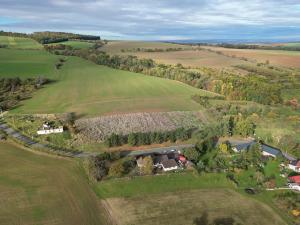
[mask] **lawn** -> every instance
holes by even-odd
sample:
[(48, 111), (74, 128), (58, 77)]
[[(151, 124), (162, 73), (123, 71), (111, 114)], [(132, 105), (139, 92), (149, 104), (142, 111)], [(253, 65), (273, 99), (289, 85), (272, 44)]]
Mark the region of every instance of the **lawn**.
[(200, 90), (179, 82), (130, 72), (112, 69), (104, 66), (100, 66), (88, 61), (75, 57), (68, 57), (66, 62), (60, 70), (55, 69), (55, 64), (61, 56), (52, 55), (44, 51), (33, 51), (0, 49), (0, 77), (11, 77), (15, 76), (24, 77), (33, 77), (41, 75), (47, 76), (55, 82), (40, 90), (35, 93), (32, 99), (25, 101), (22, 106), (14, 110), (15, 113), (53, 113), (74, 112), (85, 115), (99, 115), (115, 113), (140, 112), (147, 111), (180, 111), (197, 110), (201, 108), (198, 104), (191, 100), (191, 95), (196, 94), (213, 95), (209, 92)]
[[(259, 225), (272, 224), (277, 225), (286, 224), (270, 207), (246, 196), (240, 194), (230, 189), (218, 189), (213, 188), (209, 189), (204, 189), (183, 191), (174, 193), (168, 192), (160, 194), (137, 196), (129, 198), (111, 198), (104, 201), (120, 225), (130, 224), (133, 225), (137, 224), (152, 225), (156, 224), (173, 225), (186, 225), (199, 224), (203, 225), (210, 224), (234, 224), (225, 221), (231, 221), (235, 224), (252, 225), (254, 224)], [(193, 222), (198, 219), (198, 223)], [(210, 223), (205, 223), (206, 219)]]
[(100, 198), (123, 197), (143, 196), (147, 194), (155, 194), (173, 191), (189, 190), (193, 189), (218, 187), (219, 188), (231, 188), (235, 186), (226, 178), (226, 174), (209, 174), (197, 175), (199, 173), (185, 172), (183, 173), (173, 173), (165, 175), (149, 176), (138, 177), (130, 178), (116, 179), (104, 181), (95, 185), (95, 190), (97, 194)]
[(96, 225), (107, 224), (99, 201), (87, 183), (81, 167), (74, 161), (52, 158), (33, 154), (8, 143), (0, 142), (0, 225), (12, 225), (16, 224), (29, 225), (40, 225), (44, 224), (51, 225), (71, 225), (75, 224)]
[(0, 36), (0, 44), (6, 45), (10, 48), (15, 49), (41, 49), (44, 47), (33, 39), (26, 38), (16, 37)]

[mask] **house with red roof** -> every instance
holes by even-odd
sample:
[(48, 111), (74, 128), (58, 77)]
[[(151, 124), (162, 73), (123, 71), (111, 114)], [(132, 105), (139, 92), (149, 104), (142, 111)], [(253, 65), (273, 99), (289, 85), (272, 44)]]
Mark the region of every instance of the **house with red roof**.
[(288, 185), (290, 188), (295, 190), (300, 191), (300, 175), (296, 175), (298, 176), (292, 176), (288, 178), (290, 183)]
[(300, 185), (300, 175), (295, 175), (297, 176), (292, 176), (288, 178), (290, 182), (296, 183)]

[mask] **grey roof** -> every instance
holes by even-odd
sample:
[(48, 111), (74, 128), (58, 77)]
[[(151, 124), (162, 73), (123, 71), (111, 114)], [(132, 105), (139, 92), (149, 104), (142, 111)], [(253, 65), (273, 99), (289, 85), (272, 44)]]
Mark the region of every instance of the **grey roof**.
[(282, 152), (283, 158), (284, 156), (287, 160), (292, 161), (297, 161), (298, 163), (298, 160), (294, 157), (285, 152)]
[(170, 159), (162, 161), (162, 164), (164, 168), (170, 168), (178, 166), (178, 165), (174, 159)]
[(290, 165), (296, 166), (298, 162), (298, 160), (294, 160), (290, 162)]
[(249, 142), (239, 143), (232, 146), (234, 147), (238, 150), (236, 151), (248, 150), (251, 146), (255, 144), (255, 141), (251, 141)]
[(154, 164), (160, 164), (164, 161), (169, 159), (167, 155), (158, 155), (154, 156), (153, 160)]
[(263, 151), (275, 156), (281, 155), (282, 154), (280, 150), (265, 144), (260, 145), (262, 146), (262, 149)]

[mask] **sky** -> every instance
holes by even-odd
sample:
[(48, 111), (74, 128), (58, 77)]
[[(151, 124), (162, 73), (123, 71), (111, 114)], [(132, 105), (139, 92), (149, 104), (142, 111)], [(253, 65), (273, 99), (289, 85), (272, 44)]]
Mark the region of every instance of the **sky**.
[(81, 1), (76, 0), (0, 0), (0, 30), (24, 32), (45, 31), (63, 31), (99, 35), (105, 39), (146, 40), (214, 40), (218, 39), (225, 40), (275, 40), (300, 40), (300, 0), (85, 0)]

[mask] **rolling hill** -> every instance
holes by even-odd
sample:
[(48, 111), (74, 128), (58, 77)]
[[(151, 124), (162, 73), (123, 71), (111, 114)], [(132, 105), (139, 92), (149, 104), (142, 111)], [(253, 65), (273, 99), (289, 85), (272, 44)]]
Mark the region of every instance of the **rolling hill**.
[(86, 115), (98, 115), (116, 113), (153, 111), (166, 111), (197, 110), (200, 106), (191, 100), (191, 95), (196, 94), (211, 95), (211, 93), (200, 90), (179, 82), (130, 72), (112, 69), (104, 66), (96, 65), (88, 61), (75, 57), (68, 57), (61, 69), (56, 69), (55, 65), (63, 56), (52, 55), (42, 50), (38, 51), (32, 50), (0, 49), (0, 77), (19, 77), (23, 78), (28, 77), (44, 76), (49, 78), (54, 81), (53, 83), (35, 93), (32, 99), (27, 100), (23, 102), (21, 107), (16, 108), (13, 112), (18, 113), (53, 113), (74, 112)]

